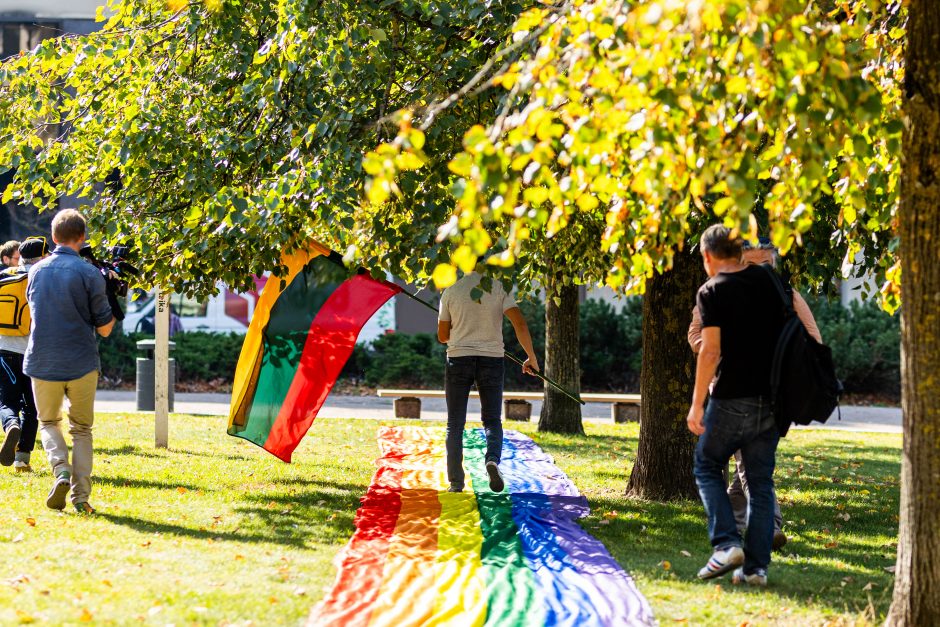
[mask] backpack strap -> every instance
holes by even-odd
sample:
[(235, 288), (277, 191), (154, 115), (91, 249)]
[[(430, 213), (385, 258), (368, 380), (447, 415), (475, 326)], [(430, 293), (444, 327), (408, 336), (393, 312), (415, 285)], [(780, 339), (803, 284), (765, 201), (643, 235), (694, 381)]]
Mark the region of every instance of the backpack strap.
[(767, 264), (760, 264), (760, 266), (770, 277), (780, 296), (782, 301), (785, 318), (796, 315), (795, 310), (793, 306), (792, 291), (785, 289), (781, 279)]

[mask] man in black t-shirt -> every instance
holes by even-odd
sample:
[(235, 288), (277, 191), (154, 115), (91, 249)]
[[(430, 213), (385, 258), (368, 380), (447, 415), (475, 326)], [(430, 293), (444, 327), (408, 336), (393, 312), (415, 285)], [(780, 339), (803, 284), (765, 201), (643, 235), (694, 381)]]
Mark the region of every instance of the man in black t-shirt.
[[(687, 420), (690, 431), (700, 436), (695, 455), (695, 475), (708, 520), (708, 530), (715, 553), (697, 575), (704, 580), (735, 570), (733, 582), (766, 585), (773, 535), (773, 474), (778, 435), (769, 400), (771, 361), (783, 323), (783, 309), (776, 287), (765, 269), (741, 264), (742, 242), (721, 225), (713, 225), (703, 233), (700, 244), (705, 269), (710, 278), (698, 291), (697, 304), (702, 320), (702, 343), (698, 358), (693, 399)], [(731, 455), (739, 448), (747, 468), (750, 496), (746, 539), (742, 541), (727, 492), (723, 472)], [(715, 382), (706, 408), (709, 384), (714, 377)]]

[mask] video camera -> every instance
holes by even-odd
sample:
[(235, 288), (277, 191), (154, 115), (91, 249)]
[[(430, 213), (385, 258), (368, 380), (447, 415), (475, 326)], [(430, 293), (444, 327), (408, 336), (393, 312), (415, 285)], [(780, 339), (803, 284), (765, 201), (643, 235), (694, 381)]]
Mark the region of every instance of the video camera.
[(80, 250), (80, 255), (97, 268), (105, 280), (108, 300), (115, 318), (120, 321), (124, 319), (125, 315), (118, 298), (126, 297), (128, 289), (127, 275), (139, 275), (139, 270), (127, 261), (131, 249), (125, 245), (115, 245), (110, 250), (110, 260), (100, 260), (96, 258), (93, 250), (87, 242)]

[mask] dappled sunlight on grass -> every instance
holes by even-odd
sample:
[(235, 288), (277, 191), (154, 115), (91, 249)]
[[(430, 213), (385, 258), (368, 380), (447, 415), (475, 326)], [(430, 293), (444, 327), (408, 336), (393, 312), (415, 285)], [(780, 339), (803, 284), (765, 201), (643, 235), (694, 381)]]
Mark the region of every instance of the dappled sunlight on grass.
[[(173, 415), (170, 424), (170, 450), (154, 450), (152, 415), (100, 415), (96, 425), (95, 482), (92, 499), (100, 514), (90, 518), (47, 510), (43, 504), (51, 478), (39, 450), (34, 455), (35, 474), (19, 475), (0, 469), (0, 583), (0, 625), (30, 619), (50, 623), (105, 622), (298, 624), (331, 583), (336, 573), (331, 562), (352, 534), (354, 514), (375, 470), (377, 428), (381, 424), (427, 424), (410, 421), (318, 420), (288, 466), (244, 441), (224, 435), (224, 419)], [(635, 578), (663, 624), (683, 619), (693, 624), (808, 624), (882, 617), (890, 600), (892, 576), (883, 569), (895, 561), (900, 436), (801, 431), (786, 439), (779, 455), (778, 489), (791, 541), (771, 566), (771, 587), (765, 591), (732, 589), (728, 580), (701, 584), (693, 577), (710, 553), (701, 506), (698, 502), (656, 503), (628, 499), (623, 495), (637, 445), (637, 425), (587, 424), (587, 436), (538, 435), (535, 424), (505, 424), (531, 435), (588, 497), (593, 513), (581, 522)]]

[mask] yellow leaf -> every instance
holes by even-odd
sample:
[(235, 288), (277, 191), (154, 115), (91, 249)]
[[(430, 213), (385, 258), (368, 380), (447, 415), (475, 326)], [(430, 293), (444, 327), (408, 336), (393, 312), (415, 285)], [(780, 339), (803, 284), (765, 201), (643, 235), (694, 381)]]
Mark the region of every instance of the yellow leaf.
[(182, 486), (180, 486), (177, 488), (177, 492), (181, 494), (188, 492), (188, 489)]
[(450, 264), (438, 264), (432, 274), (432, 279), (438, 289), (443, 289), (455, 283), (457, 277), (455, 267)]
[(93, 616), (86, 608), (82, 608), (82, 613), (79, 619), (80, 622), (92, 622)]
[(473, 252), (470, 247), (466, 245), (462, 245), (455, 250), (451, 257), (452, 261), (465, 273), (471, 272), (474, 268), (477, 261), (477, 257)]
[(29, 624), (35, 622), (35, 618), (30, 614), (21, 610), (17, 609), (16, 612), (17, 617), (20, 624)]
[(33, 526), (33, 528), (36, 524), (36, 523), (35, 519), (31, 517), (25, 519), (25, 521), (29, 526)]
[(167, 0), (167, 4), (169, 8), (173, 11), (178, 11), (185, 7), (188, 4), (186, 0)]

